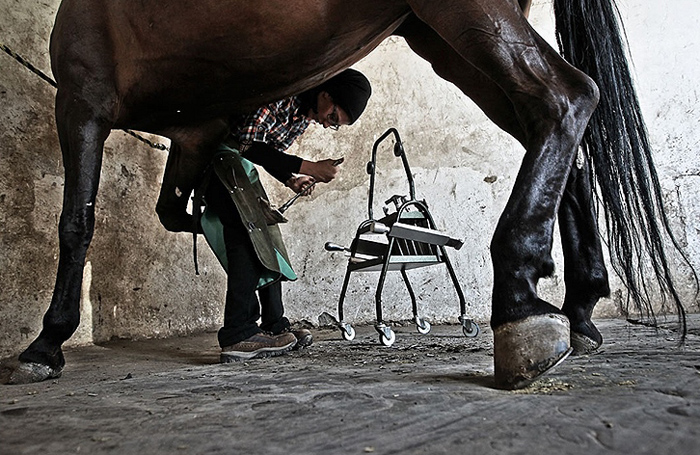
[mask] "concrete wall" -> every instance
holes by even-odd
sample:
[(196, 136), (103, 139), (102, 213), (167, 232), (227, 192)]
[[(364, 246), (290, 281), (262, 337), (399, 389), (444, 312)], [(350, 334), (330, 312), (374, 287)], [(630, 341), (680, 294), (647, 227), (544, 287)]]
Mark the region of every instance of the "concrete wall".
[[(364, 171), (374, 139), (390, 127), (396, 127), (402, 135), (414, 176), (418, 198), (425, 198), (440, 229), (465, 240), (466, 247), (450, 253), (470, 305), (469, 313), (483, 323), (489, 319), (492, 276), (488, 242), (509, 194), (524, 150), (487, 120), (468, 98), (433, 74), (428, 64), (412, 54), (402, 40), (391, 38), (356, 66), (371, 78), (375, 93), (364, 116), (353, 127), (334, 132), (313, 127), (291, 150), (308, 159), (345, 156), (341, 176), (329, 185), (321, 185), (310, 198), (302, 199), (287, 212), (290, 222), (282, 227), (300, 279), (284, 286), (288, 317), (317, 323), (321, 312), (335, 313), (347, 259), (341, 254), (323, 251), (325, 241), (349, 244), (359, 223), (367, 217), (368, 176)], [(106, 145), (94, 240), (88, 253), (80, 329), (69, 343), (87, 343), (117, 337), (167, 336), (217, 328), (221, 324), (225, 277), (215, 259), (200, 240), (200, 277), (193, 273), (190, 236), (170, 233), (161, 228), (153, 211), (166, 156), (119, 132), (113, 132)], [(54, 89), (4, 54), (0, 55), (0, 284), (0, 357), (19, 352), (39, 333), (41, 318), (50, 301), (58, 258), (57, 226), (62, 196), (63, 173), (53, 118)], [(694, 197), (700, 184), (700, 168), (694, 154), (700, 140), (700, 114), (697, 109), (700, 38), (697, 34), (700, 8), (693, 0), (677, 0), (668, 5), (640, 0), (629, 0), (620, 4), (626, 22), (639, 88), (674, 229), (696, 267), (700, 264), (700, 211)], [(49, 74), (48, 37), (58, 1), (33, 2), (0, 0), (0, 40)], [(410, 272), (423, 314), (433, 322), (456, 321), (459, 303), (442, 265)], [(346, 317), (353, 322), (372, 322), (377, 274), (353, 274), (346, 300)], [(407, 194), (407, 182), (399, 161), (389, 152), (388, 144), (379, 151), (375, 212), (380, 212), (383, 200), (394, 194)], [(397, 274), (390, 274), (384, 290), (385, 319), (394, 320), (410, 318), (410, 301)], [(554, 252), (558, 268), (554, 277), (541, 281), (540, 294), (556, 303), (563, 298), (562, 261), (558, 246)], [(531, 18), (536, 29), (553, 43), (550, 2), (535, 2)], [(292, 195), (289, 190), (267, 178), (270, 197), (279, 205)], [(616, 282), (613, 300), (603, 300), (596, 315), (617, 315), (616, 299), (623, 295)], [(685, 295), (692, 300), (691, 288), (683, 287)]]

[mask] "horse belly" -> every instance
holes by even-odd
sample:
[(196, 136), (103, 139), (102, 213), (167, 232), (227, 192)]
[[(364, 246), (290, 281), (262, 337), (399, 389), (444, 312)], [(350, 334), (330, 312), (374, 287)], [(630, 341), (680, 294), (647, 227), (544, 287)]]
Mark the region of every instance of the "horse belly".
[[(365, 56), (396, 28), (409, 11), (404, 2), (395, 1), (379, 2), (367, 0), (358, 2), (297, 0), (269, 0), (264, 2), (205, 0), (183, 0), (165, 3), (153, 0), (93, 0), (97, 17), (84, 18), (84, 9), (73, 8), (57, 17), (57, 30), (63, 30), (63, 41), (85, 43), (85, 52), (98, 52), (93, 61), (99, 78), (112, 78), (121, 109), (115, 122), (121, 126), (138, 126), (153, 129), (178, 117), (217, 115), (224, 113), (247, 112), (261, 105), (310, 88)], [(61, 23), (69, 21), (96, 26), (81, 29)], [(98, 35), (78, 39), (70, 34), (87, 34)], [(90, 49), (91, 42), (99, 44), (98, 49)], [(75, 0), (64, 0), (64, 4), (75, 4)]]

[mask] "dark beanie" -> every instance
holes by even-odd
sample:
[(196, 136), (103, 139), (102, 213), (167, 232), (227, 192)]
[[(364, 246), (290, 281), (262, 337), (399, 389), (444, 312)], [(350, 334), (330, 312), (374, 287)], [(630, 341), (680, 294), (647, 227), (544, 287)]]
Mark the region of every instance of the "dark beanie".
[(350, 124), (354, 123), (364, 110), (371, 94), (371, 87), (367, 78), (361, 73), (353, 69), (347, 69), (320, 85), (319, 90), (328, 92), (333, 99), (333, 101), (347, 113), (350, 119)]

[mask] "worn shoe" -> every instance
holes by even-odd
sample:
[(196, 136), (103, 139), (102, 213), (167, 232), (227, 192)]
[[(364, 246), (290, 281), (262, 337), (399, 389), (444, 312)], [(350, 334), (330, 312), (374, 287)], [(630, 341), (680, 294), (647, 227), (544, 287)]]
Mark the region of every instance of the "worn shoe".
[(291, 329), (289, 333), (293, 334), (297, 341), (296, 345), (292, 348), (295, 350), (303, 348), (310, 346), (313, 342), (313, 337), (311, 332), (307, 329)]
[(289, 350), (297, 344), (297, 340), (292, 333), (284, 333), (277, 335), (272, 335), (264, 333), (257, 333), (249, 338), (233, 345), (222, 348), (220, 359), (220, 363), (227, 363), (271, 356), (275, 356), (280, 355)]

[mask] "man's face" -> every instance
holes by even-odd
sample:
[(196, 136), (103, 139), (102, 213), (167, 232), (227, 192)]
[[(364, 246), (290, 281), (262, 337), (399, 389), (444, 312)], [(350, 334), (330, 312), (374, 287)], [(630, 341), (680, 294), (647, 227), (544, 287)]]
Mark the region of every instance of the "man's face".
[(323, 91), (318, 94), (316, 113), (311, 108), (307, 116), (311, 120), (323, 125), (326, 128), (331, 128), (336, 129), (343, 125), (347, 125), (350, 123), (350, 119), (346, 112), (334, 102), (332, 98), (328, 92)]

